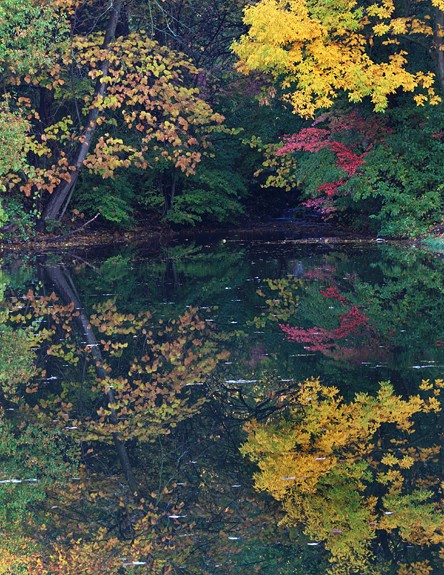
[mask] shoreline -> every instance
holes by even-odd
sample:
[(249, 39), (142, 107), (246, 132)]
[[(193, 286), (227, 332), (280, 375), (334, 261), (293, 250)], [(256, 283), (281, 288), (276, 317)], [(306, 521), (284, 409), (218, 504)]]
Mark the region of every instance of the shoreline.
[(344, 244), (359, 243), (364, 244), (383, 243), (427, 246), (427, 242), (442, 242), (444, 250), (444, 236), (432, 234), (426, 238), (383, 238), (367, 233), (361, 233), (325, 222), (313, 222), (305, 220), (283, 221), (274, 220), (270, 222), (255, 222), (249, 225), (242, 225), (234, 227), (200, 227), (177, 230), (159, 226), (149, 229), (139, 226), (133, 230), (117, 230), (91, 229), (87, 232), (77, 233), (76, 230), (61, 235), (41, 234), (26, 241), (10, 242), (0, 241), (0, 255), (7, 253), (36, 253), (50, 251), (60, 251), (76, 249), (106, 249), (114, 246), (135, 245), (151, 245), (159, 247), (170, 244), (191, 241), (203, 242), (208, 241), (221, 241), (228, 243), (236, 243), (245, 241), (262, 243), (305, 244)]

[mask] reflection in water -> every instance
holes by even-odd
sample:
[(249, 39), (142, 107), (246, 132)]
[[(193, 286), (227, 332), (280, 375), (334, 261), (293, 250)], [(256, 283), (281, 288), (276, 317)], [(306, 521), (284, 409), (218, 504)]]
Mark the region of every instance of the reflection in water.
[[(247, 423), (248, 439), (240, 451), (258, 463), (260, 471), (255, 474), (255, 488), (260, 491), (267, 491), (284, 504), (286, 525), (302, 525), (307, 545), (323, 545), (329, 554), (332, 574), (365, 573), (389, 572), (390, 563), (396, 565), (400, 559), (392, 552), (404, 543), (433, 548), (433, 554), (444, 541), (444, 520), (436, 495), (440, 481), (435, 463), (440, 452), (440, 445), (421, 445), (415, 434), (413, 419), (415, 415), (437, 413), (441, 410), (439, 397), (444, 381), (424, 382), (420, 386), (425, 398), (416, 395), (406, 400), (396, 396), (388, 383), (382, 384), (376, 396), (358, 393), (353, 401), (346, 404), (336, 388), (322, 385), (314, 379), (304, 382), (295, 392), (279, 398), (283, 410), (266, 423)], [(432, 417), (428, 424), (436, 423), (436, 417)]]
[[(10, 266), (0, 285), (3, 302), (0, 313), (0, 507), (0, 575), (24, 573), (81, 575), (92, 573), (322, 575), (327, 572), (390, 575), (438, 574), (443, 569), (437, 551), (444, 533), (438, 500), (442, 473), (440, 393), (444, 362), (443, 262), (417, 251), (380, 246), (376, 249), (340, 251), (323, 248), (221, 244), (215, 247), (190, 245), (171, 247), (154, 256), (128, 250), (100, 259), (75, 258), (75, 265), (42, 258), (39, 266)], [(390, 379), (393, 387), (377, 382)]]
[[(59, 572), (65, 564), (73, 574), (87, 568), (90, 573), (105, 572), (115, 573), (126, 562), (130, 568), (134, 561), (113, 558), (117, 547), (120, 555), (130, 553), (140, 565), (150, 565), (151, 572), (167, 573), (165, 560), (148, 561), (155, 540), (160, 539), (159, 550), (168, 548), (170, 524), (156, 529), (162, 519), (179, 519), (182, 503), (173, 500), (167, 503), (167, 511), (158, 508), (158, 504), (169, 491), (162, 478), (152, 484), (150, 473), (143, 468), (134, 470), (129, 453), (135, 440), (139, 449), (144, 444), (169, 433), (182, 421), (198, 412), (205, 398), (193, 392), (194, 386), (203, 382), (227, 354), (216, 349), (211, 328), (191, 309), (169, 322), (155, 322), (149, 312), (121, 314), (110, 299), (96, 306), (95, 313), (87, 317), (69, 273), (63, 266), (49, 265), (43, 268), (45, 281), (54, 291), (48, 296), (37, 296), (31, 291), (21, 298), (11, 300), (9, 323), (21, 326), (16, 333), (27, 333), (30, 347), (39, 343), (42, 364), (36, 378), (31, 378), (14, 387), (10, 381), (3, 389), (4, 399), (17, 405), (17, 417), (2, 425), (3, 439), (18, 435), (17, 445), (8, 440), (15, 463), (11, 469), (4, 469), (2, 481), (5, 504), (4, 526), (13, 541), (9, 544), (26, 547), (26, 556), (19, 560), (34, 572)], [(55, 545), (41, 530), (35, 554), (27, 545), (29, 531), (25, 528), (19, 541), (17, 525), (31, 521), (34, 530), (48, 513), (44, 530), (60, 534)], [(47, 429), (52, 443), (59, 434), (64, 438), (59, 450), (42, 450), (40, 443), (34, 449), (28, 436), (35, 419), (39, 431)], [(107, 448), (110, 443), (114, 445), (127, 485), (126, 489), (116, 478), (107, 477), (113, 466), (104, 462), (110, 457)], [(82, 452), (76, 477), (66, 475), (70, 467), (64, 465), (68, 451), (65, 443), (77, 446)], [(27, 448), (36, 473), (36, 478), (23, 477), (19, 449)], [(26, 518), (26, 506), (46, 498), (46, 505), (36, 514)], [(62, 468), (59, 475), (46, 471), (55, 464)], [(17, 484), (36, 483), (36, 488), (18, 489)], [(6, 502), (13, 488), (19, 499)], [(107, 466), (107, 474), (102, 471), (94, 459)], [(18, 505), (22, 513), (20, 517), (11, 516)], [(94, 569), (106, 562), (106, 571)], [(15, 569), (13, 556), (8, 569)], [(37, 430), (31, 439), (41, 438)], [(22, 431), (22, 422), (26, 424), (26, 433)], [(135, 544), (141, 536), (143, 543)]]

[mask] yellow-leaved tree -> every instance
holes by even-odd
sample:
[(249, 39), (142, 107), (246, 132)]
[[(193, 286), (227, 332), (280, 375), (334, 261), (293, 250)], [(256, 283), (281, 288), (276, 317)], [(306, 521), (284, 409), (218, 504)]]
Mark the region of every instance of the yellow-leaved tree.
[(419, 50), (434, 52), (435, 68), (442, 86), (444, 77), (444, 59), (442, 48), (444, 2), (440, 0), (407, 3), (394, 0), (379, 0), (370, 3), (353, 0), (261, 0), (245, 9), (244, 19), (249, 31), (232, 46), (239, 59), (239, 68), (244, 72), (257, 71), (271, 73), (282, 86), (296, 113), (311, 118), (319, 108), (330, 108), (338, 94), (346, 93), (351, 102), (360, 102), (367, 97), (371, 98), (375, 111), (383, 111), (387, 108), (389, 96), (399, 91), (412, 92), (418, 105), (439, 103), (440, 99), (435, 90), (435, 73), (411, 63), (414, 50), (409, 50), (413, 42), (425, 44)]

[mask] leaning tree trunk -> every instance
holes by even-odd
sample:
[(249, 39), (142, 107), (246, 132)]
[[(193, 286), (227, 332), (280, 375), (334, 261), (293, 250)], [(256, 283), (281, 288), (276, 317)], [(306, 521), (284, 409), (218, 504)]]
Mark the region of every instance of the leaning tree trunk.
[[(102, 64), (101, 70), (102, 74), (97, 83), (94, 94), (93, 103), (86, 121), (86, 126), (83, 133), (71, 176), (70, 181), (61, 183), (52, 194), (41, 216), (41, 223), (44, 227), (45, 222), (49, 220), (53, 220), (57, 221), (61, 219), (71, 198), (73, 190), (77, 181), (82, 167), (90, 148), (97, 126), (100, 110), (94, 103), (102, 100), (106, 93), (107, 85), (103, 80), (107, 77), (109, 69), (109, 62), (106, 58)], [(111, 0), (111, 4), (110, 15), (107, 28), (102, 46), (102, 50), (108, 50), (110, 44), (115, 38), (116, 30), (124, 0)]]
[[(59, 265), (45, 265), (45, 271), (56, 292), (66, 304), (73, 303), (79, 314), (76, 319), (78, 325), (85, 339), (90, 347), (94, 360), (96, 372), (98, 379), (103, 380), (107, 379), (107, 373), (104, 367), (104, 361), (94, 333), (92, 329), (88, 318), (81, 304), (80, 299), (72, 282), (69, 272), (63, 267)], [(127, 448), (125, 443), (120, 437), (118, 433), (112, 433), (113, 442), (118, 455), (119, 461), (126, 478), (131, 491), (134, 493), (138, 491), (138, 486), (132, 471), (132, 467), (129, 458)], [(106, 395), (109, 404), (115, 404), (115, 399), (112, 389), (108, 388)], [(117, 424), (118, 420), (114, 409), (110, 407), (110, 419), (112, 424)]]

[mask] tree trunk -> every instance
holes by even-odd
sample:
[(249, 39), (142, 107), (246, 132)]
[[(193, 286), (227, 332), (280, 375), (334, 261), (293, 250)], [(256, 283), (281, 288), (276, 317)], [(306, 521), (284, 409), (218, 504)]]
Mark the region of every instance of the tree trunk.
[(444, 22), (444, 12), (437, 8), (435, 8), (434, 37), (435, 61), (437, 76), (439, 82), (439, 86), (442, 94), (444, 94)]
[[(107, 84), (101, 80), (107, 77), (109, 69), (109, 61), (105, 60), (102, 65), (101, 70), (102, 74), (97, 82), (94, 94), (93, 103), (87, 119), (85, 129), (81, 138), (81, 142), (71, 176), (70, 181), (61, 183), (52, 194), (41, 216), (41, 226), (42, 228), (47, 220), (53, 220), (57, 221), (61, 219), (71, 198), (74, 187), (77, 181), (82, 167), (87, 155), (97, 127), (97, 121), (99, 117), (100, 110), (94, 103), (101, 100), (106, 95)], [(102, 46), (102, 49), (107, 50), (111, 42), (115, 39), (116, 31), (124, 0), (111, 0), (111, 4), (110, 15), (107, 28)]]
[[(94, 333), (90, 325), (89, 320), (82, 307), (80, 299), (72, 282), (70, 274), (64, 267), (55, 265), (45, 266), (45, 271), (56, 292), (66, 304), (73, 303), (79, 314), (76, 320), (91, 350), (94, 360), (97, 377), (102, 380), (106, 379), (107, 373), (103, 366), (104, 364), (103, 358)], [(137, 483), (134, 477), (126, 446), (117, 433), (113, 433), (112, 436), (121, 466), (126, 478), (131, 492), (134, 493), (138, 491)], [(106, 394), (109, 403), (114, 404), (114, 395), (112, 389), (109, 388)], [(111, 409), (110, 419), (113, 424), (117, 422), (117, 416), (115, 410)]]

